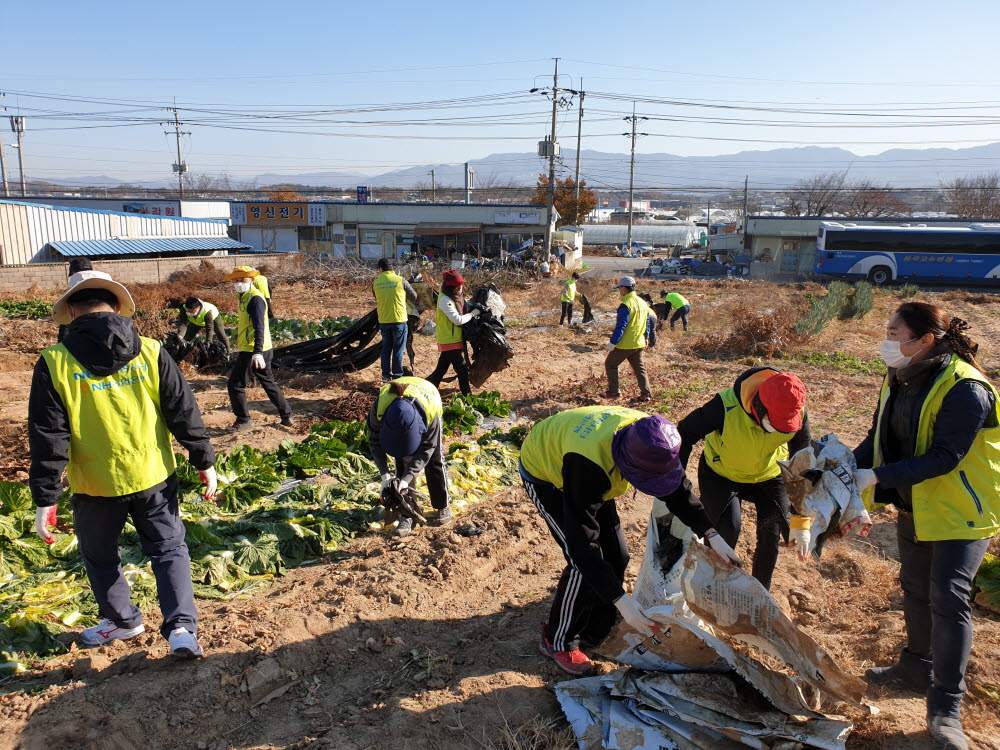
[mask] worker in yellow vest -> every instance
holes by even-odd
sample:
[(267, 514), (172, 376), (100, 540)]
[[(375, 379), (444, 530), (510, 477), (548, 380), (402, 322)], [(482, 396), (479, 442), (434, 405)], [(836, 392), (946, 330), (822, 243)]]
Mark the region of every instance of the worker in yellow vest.
[(967, 687), (964, 678), (973, 638), (970, 602), (974, 581), (992, 537), (1000, 531), (1000, 412), (997, 392), (977, 363), (978, 346), (965, 332), (969, 324), (928, 303), (908, 302), (898, 307), (888, 324), (880, 355), (888, 366), (869, 436), (855, 449), (857, 485), (870, 509), (889, 503), (898, 509), (897, 536), (907, 642), (895, 665), (867, 670), (869, 683), (897, 684), (926, 693), (928, 726), (936, 747), (967, 748), (967, 742), (961, 725), (960, 706)]
[(623, 590), (629, 555), (614, 499), (633, 488), (661, 499), (682, 522), (703, 538), (726, 563), (740, 565), (740, 559), (713, 527), (677, 458), (682, 441), (675, 427), (665, 418), (618, 406), (591, 406), (562, 411), (534, 425), (521, 448), (520, 471), (525, 489), (562, 549), (567, 563), (560, 579), (547, 623), (543, 627), (539, 652), (553, 659), (562, 670), (578, 676), (591, 670), (591, 662), (581, 650), (581, 643), (599, 644), (614, 625), (617, 610), (633, 629), (649, 635), (658, 627)]
[(227, 356), (230, 349), (230, 344), (224, 323), (217, 307), (196, 297), (190, 297), (185, 301), (184, 308), (187, 324), (184, 336), (184, 341), (192, 341), (200, 332), (205, 334), (206, 343), (211, 343), (214, 335), (224, 344)]
[(566, 321), (567, 325), (572, 326), (573, 307), (576, 295), (576, 283), (580, 278), (579, 272), (573, 272), (570, 279), (564, 283), (561, 299), (561, 309), (560, 326)]
[[(449, 482), (444, 456), (442, 417), (443, 409), (440, 394), (432, 384), (421, 378), (405, 376), (382, 386), (377, 399), (370, 409), (366, 422), (371, 455), (380, 472), (383, 492), (394, 478), (388, 467), (388, 456), (395, 460), (395, 474), (401, 492), (413, 486), (420, 472), (425, 471), (431, 503), (438, 513), (434, 523), (439, 526), (451, 523), (452, 519), (448, 486)], [(409, 517), (400, 517), (395, 534), (404, 538), (412, 531), (413, 523)]]
[(101, 271), (82, 271), (71, 276), (69, 288), (53, 305), (53, 319), (69, 328), (62, 342), (43, 351), (34, 369), (28, 408), (28, 429), (31, 460), (28, 483), (36, 506), (36, 533), (51, 545), (64, 468), (70, 488), (74, 530), (102, 622), (83, 631), (81, 641), (90, 647), (133, 638), (145, 631), (141, 610), (130, 602), (130, 588), (121, 566), (117, 542), (127, 521), (134, 527), (154, 572), (163, 621), (159, 631), (168, 640), (171, 657), (196, 658), (204, 653), (196, 638), (198, 617), (194, 602), (189, 554), (185, 541), (185, 529), (178, 512), (178, 481), (171, 435), (184, 447), (206, 486), (205, 497), (211, 500), (216, 490), (215, 456), (193, 394), (176, 364), (157, 341), (137, 335), (130, 319), (136, 307), (126, 288)]
[(664, 302), (671, 306), (672, 314), (669, 320), (671, 330), (675, 330), (675, 324), (678, 319), (682, 321), (684, 331), (688, 331), (688, 323), (687, 316), (691, 310), (691, 306), (687, 299), (678, 293), (674, 292), (667, 293), (667, 292), (660, 292)]
[(721, 392), (682, 419), (677, 426), (683, 441), (680, 454), (681, 463), (686, 467), (693, 446), (704, 438), (704, 451), (698, 466), (699, 489), (702, 502), (715, 527), (730, 546), (735, 548), (741, 531), (741, 500), (753, 503), (756, 509), (756, 543), (751, 574), (769, 590), (782, 536), (788, 538), (790, 528), (809, 528), (808, 517), (791, 516), (791, 507), (778, 463), (811, 443), (808, 415), (805, 410), (806, 388), (798, 376), (766, 367), (757, 367), (740, 374), (732, 387)]
[(408, 327), (407, 301), (415, 305), (417, 298), (416, 292), (408, 282), (393, 271), (390, 260), (383, 257), (378, 260), (377, 266), (380, 272), (373, 282), (372, 286), (377, 306), (377, 313), (382, 341), (381, 358), (382, 379), (383, 383), (403, 376), (403, 354), (407, 345)]
[(603, 398), (614, 399), (620, 396), (619, 387), (618, 368), (627, 360), (637, 378), (640, 394), (636, 402), (649, 402), (652, 396), (643, 362), (643, 353), (652, 336), (655, 336), (655, 315), (648, 304), (635, 293), (636, 282), (634, 278), (626, 276), (621, 278), (617, 285), (621, 300), (617, 313), (617, 321), (607, 348), (608, 353), (605, 364), (608, 382), (607, 391), (601, 394)]
[(269, 319), (275, 319), (272, 305), (270, 284), (268, 278), (258, 271), (251, 281), (253, 287), (262, 295), (266, 303), (267, 315)]
[(440, 354), (436, 368), (426, 379), (437, 388), (450, 367), (454, 367), (462, 395), (469, 395), (471, 391), (469, 380), (469, 369), (465, 357), (464, 340), (462, 327), (481, 314), (479, 309), (473, 309), (466, 313), (466, 301), (463, 296), (465, 279), (455, 269), (444, 272), (442, 289), (438, 297), (435, 332)]
[(229, 432), (236, 432), (253, 427), (245, 391), (255, 377), (278, 412), (283, 426), (292, 426), (294, 422), (290, 407), (275, 379), (271, 367), (273, 353), (265, 300), (262, 294), (252, 283), (258, 272), (251, 267), (239, 266), (225, 278), (233, 282), (239, 299), (237, 340), (238, 355), (228, 382), (228, 391), (236, 419)]

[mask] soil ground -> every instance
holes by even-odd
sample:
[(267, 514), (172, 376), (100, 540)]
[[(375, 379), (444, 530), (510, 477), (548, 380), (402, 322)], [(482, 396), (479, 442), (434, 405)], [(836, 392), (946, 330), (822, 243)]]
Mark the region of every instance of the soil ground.
[[(564, 560), (521, 488), (515, 488), (470, 508), (451, 528), (421, 530), (403, 541), (376, 534), (358, 537), (321, 565), (293, 570), (265, 593), (241, 601), (198, 601), (205, 658), (197, 663), (170, 663), (157, 629), (159, 612), (146, 612), (147, 634), (129, 642), (54, 658), (24, 680), (0, 682), (0, 689), (23, 688), (0, 697), (0, 748), (344, 748), (568, 748), (574, 744), (551, 689), (564, 675), (536, 652), (539, 631)], [(819, 566), (799, 563), (792, 551), (782, 551), (772, 590), (783, 609), (853, 674), (892, 660), (904, 641), (893, 513), (880, 514), (869, 538), (830, 545)], [(517, 353), (510, 368), (486, 383), (511, 400), (518, 415), (537, 420), (564, 408), (599, 403), (609, 320), (592, 329), (558, 327), (559, 281), (506, 291), (510, 339)], [(692, 301), (691, 332), (665, 332), (645, 360), (655, 395), (648, 411), (678, 420), (760, 359), (695, 357), (691, 344), (703, 334), (731, 329), (730, 312), (738, 302), (771, 314), (784, 304), (805, 310), (808, 294), (822, 294), (822, 286), (689, 280), (672, 285)], [(851, 447), (867, 433), (881, 380), (857, 361), (835, 362), (811, 354), (838, 352), (873, 361), (890, 311), (901, 301), (894, 292), (878, 292), (874, 311), (863, 320), (833, 321), (822, 334), (789, 346), (795, 360), (775, 363), (798, 373), (807, 384), (814, 436), (834, 432)], [(301, 421), (285, 431), (259, 388), (250, 393), (256, 428), (235, 438), (223, 432), (232, 420), (223, 378), (187, 370), (217, 450), (245, 442), (264, 449), (329, 417), (358, 418), (378, 386), (378, 367), (343, 376), (296, 376), (283, 379), (283, 388)], [(48, 321), (0, 321), (0, 475), (23, 481), (28, 464), (25, 418), (32, 368), (41, 348), (55, 341), (55, 326)], [(975, 748), (1000, 750), (1000, 619), (977, 608), (964, 717)], [(858, 720), (849, 748), (929, 748), (921, 695), (882, 690), (871, 696), (880, 714)], [(372, 307), (365, 287), (303, 279), (277, 287), (275, 306), (282, 317), (357, 316)], [(953, 291), (919, 295), (968, 320), (983, 346), (985, 370), (995, 378), (1000, 360), (1000, 295)], [(643, 496), (618, 500), (632, 555), (630, 580), (641, 561), (649, 503)], [(197, 294), (228, 308), (228, 287), (189, 285), (135, 290), (152, 307), (162, 295)], [(579, 286), (599, 311), (614, 311), (617, 299), (608, 282), (584, 279)], [(432, 338), (417, 336), (417, 374), (428, 374), (437, 359)], [(739, 550), (746, 560), (752, 555), (753, 513), (748, 509)], [(626, 369), (621, 376), (625, 399), (637, 394), (634, 378)], [(55, 291), (36, 290), (30, 296), (53, 300)], [(810, 595), (788, 601), (793, 586)], [(244, 676), (257, 687), (241, 692)], [(142, 321), (143, 332), (163, 324)]]

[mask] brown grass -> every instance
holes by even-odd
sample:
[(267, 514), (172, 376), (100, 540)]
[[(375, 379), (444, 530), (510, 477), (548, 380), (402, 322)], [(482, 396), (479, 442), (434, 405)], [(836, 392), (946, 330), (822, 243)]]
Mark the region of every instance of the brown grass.
[(798, 316), (794, 308), (786, 304), (772, 312), (765, 312), (742, 301), (735, 304), (729, 311), (731, 329), (728, 333), (714, 332), (706, 334), (692, 344), (693, 351), (701, 356), (714, 355), (743, 356), (777, 358), (782, 356), (799, 340), (792, 327)]

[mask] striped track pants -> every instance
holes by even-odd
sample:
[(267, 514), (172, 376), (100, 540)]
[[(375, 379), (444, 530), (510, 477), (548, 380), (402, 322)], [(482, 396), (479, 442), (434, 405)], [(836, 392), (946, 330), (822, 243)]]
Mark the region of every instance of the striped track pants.
[[(557, 652), (578, 649), (581, 639), (596, 645), (608, 634), (616, 621), (617, 611), (612, 603), (603, 601), (584, 578), (580, 568), (573, 559), (564, 524), (564, 500), (562, 491), (550, 485), (524, 481), (525, 490), (545, 521), (550, 531), (562, 550), (567, 563), (559, 581), (546, 629), (547, 636)], [(619, 579), (623, 581), (629, 558), (627, 547), (613, 499), (604, 503), (598, 514), (601, 553), (603, 560), (611, 565)]]

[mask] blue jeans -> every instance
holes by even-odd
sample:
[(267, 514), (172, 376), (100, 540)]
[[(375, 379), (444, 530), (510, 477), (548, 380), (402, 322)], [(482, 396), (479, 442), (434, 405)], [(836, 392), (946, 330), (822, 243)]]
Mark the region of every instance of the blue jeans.
[(394, 378), (403, 377), (403, 354), (406, 346), (407, 334), (407, 322), (400, 323), (380, 324), (380, 331), (382, 338), (381, 362), (382, 378)]

